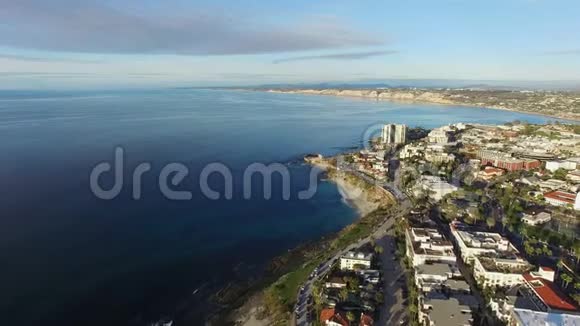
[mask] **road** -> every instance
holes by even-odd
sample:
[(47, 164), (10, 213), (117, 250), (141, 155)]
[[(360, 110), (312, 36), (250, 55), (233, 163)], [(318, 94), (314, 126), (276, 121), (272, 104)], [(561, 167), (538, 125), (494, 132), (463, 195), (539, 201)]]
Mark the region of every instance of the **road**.
[(340, 251), (319, 266), (317, 276), (307, 281), (304, 285), (304, 290), (299, 293), (297, 299), (297, 303), (294, 310), (299, 312), (295, 317), (295, 325), (302, 326), (306, 326), (311, 324), (307, 319), (307, 301), (312, 292), (312, 286), (315, 281), (324, 278), (329, 271), (332, 263), (335, 259), (337, 260), (348, 251), (354, 250), (367, 244), (373, 240), (384, 248), (380, 258), (383, 266), (384, 294), (385, 301), (381, 309), (381, 320), (389, 321), (389, 324), (381, 323), (377, 325), (390, 325), (390, 322), (396, 321), (396, 324), (404, 315), (404, 310), (401, 283), (396, 281), (404, 274), (399, 262), (393, 259), (396, 246), (394, 241), (393, 228), (394, 223), (397, 217), (407, 214), (409, 209), (409, 201), (403, 201), (398, 214), (390, 217), (370, 235)]
[(391, 231), (376, 242), (384, 248), (381, 258), (382, 265), (384, 286), (383, 291), (384, 302), (380, 309), (380, 318), (376, 325), (398, 325), (406, 319), (406, 310), (404, 306), (404, 297), (402, 291), (402, 287), (406, 279), (404, 272), (399, 262), (394, 260), (396, 247), (394, 236)]
[[(338, 252), (318, 267), (318, 274), (314, 277), (306, 282), (297, 297), (297, 302), (293, 316), (294, 321), (293, 325), (304, 326), (308, 326), (312, 324), (308, 319), (308, 299), (312, 294), (312, 286), (314, 282), (325, 277), (329, 271), (333, 261), (337, 260), (347, 252), (359, 248), (373, 240), (384, 249), (380, 257), (382, 263), (384, 303), (380, 308), (380, 319), (378, 325), (398, 325), (405, 318), (406, 314), (404, 306), (404, 299), (402, 293), (402, 285), (405, 283), (404, 272), (399, 262), (394, 260), (396, 247), (394, 236), (394, 223), (398, 217), (405, 216), (411, 208), (411, 204), (408, 198), (398, 188), (395, 183), (379, 182), (364, 174), (359, 171), (352, 169), (349, 166), (345, 165), (340, 167), (341, 170), (351, 172), (371, 183), (381, 186), (391, 193), (399, 201), (398, 213), (393, 216), (388, 216), (380, 226), (370, 235), (345, 249)], [(403, 275), (403, 282), (398, 281)]]

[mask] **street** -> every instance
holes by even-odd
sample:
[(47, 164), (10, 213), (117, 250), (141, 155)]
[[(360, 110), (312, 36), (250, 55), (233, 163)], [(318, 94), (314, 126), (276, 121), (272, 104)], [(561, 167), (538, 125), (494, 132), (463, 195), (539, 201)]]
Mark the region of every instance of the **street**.
[[(294, 324), (300, 326), (308, 326), (312, 324), (308, 319), (308, 300), (312, 295), (312, 286), (314, 282), (325, 277), (330, 270), (331, 264), (347, 252), (359, 248), (373, 240), (384, 249), (380, 256), (382, 268), (384, 302), (380, 308), (380, 319), (377, 325), (398, 325), (406, 320), (406, 315), (402, 286), (405, 282), (404, 272), (399, 261), (395, 260), (396, 243), (394, 237), (394, 223), (398, 217), (406, 216), (412, 205), (409, 200), (397, 186), (400, 180), (399, 174), (395, 170), (395, 183), (379, 182), (347, 165), (340, 165), (339, 170), (351, 172), (370, 183), (381, 187), (390, 192), (398, 200), (398, 213), (388, 217), (373, 233), (334, 255), (318, 267), (316, 275), (306, 281), (297, 296), (297, 303), (293, 313)], [(398, 281), (402, 277), (403, 281)]]

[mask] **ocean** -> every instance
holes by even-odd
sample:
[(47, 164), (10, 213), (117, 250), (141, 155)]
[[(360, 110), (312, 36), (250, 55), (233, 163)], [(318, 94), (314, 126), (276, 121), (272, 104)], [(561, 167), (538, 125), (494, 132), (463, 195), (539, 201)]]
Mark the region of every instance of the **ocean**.
[[(305, 241), (309, 241), (339, 230), (357, 218), (356, 212), (345, 204), (335, 186), (318, 178), (318, 189), (313, 198), (301, 200), (297, 193), (309, 186), (310, 167), (300, 163), (303, 155), (310, 153), (332, 154), (361, 145), (365, 130), (378, 123), (393, 122), (428, 128), (456, 122), (499, 123), (518, 120), (534, 123), (546, 122), (549, 118), (512, 112), (466, 107), (391, 102), (362, 99), (241, 91), (189, 89), (167, 89), (143, 91), (0, 91), (0, 98), (0, 291), (0, 313), (5, 323), (58, 325), (142, 325), (146, 321), (174, 313), (176, 306), (199, 288), (217, 286), (230, 280), (258, 273), (268, 260)], [(112, 200), (97, 199), (90, 186), (90, 173), (98, 163), (113, 162), (116, 147), (124, 150), (123, 186)], [(244, 172), (251, 163), (279, 163), (290, 172), (290, 199), (284, 199), (283, 177), (274, 175), (271, 199), (264, 199), (260, 178), (252, 178), (250, 199), (243, 198)], [(231, 199), (211, 199), (204, 195), (200, 181), (201, 172), (209, 163), (221, 163), (231, 172), (234, 183)], [(187, 177), (171, 188), (191, 192), (191, 200), (169, 200), (159, 188), (159, 175), (168, 163), (180, 163), (188, 169)], [(140, 199), (134, 199), (131, 177), (140, 163), (150, 163), (151, 170), (143, 174)], [(225, 182), (219, 174), (213, 173), (208, 179), (209, 188), (223, 192)], [(103, 189), (114, 185), (112, 173), (104, 173), (101, 179)], [(198, 298), (201, 305), (208, 298)]]

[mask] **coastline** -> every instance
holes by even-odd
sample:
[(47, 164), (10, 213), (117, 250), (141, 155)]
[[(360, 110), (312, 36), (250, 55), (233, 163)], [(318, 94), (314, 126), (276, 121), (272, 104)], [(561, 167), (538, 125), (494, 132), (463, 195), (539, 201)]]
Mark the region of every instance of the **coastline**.
[(557, 119), (568, 120), (574, 122), (580, 122), (580, 117), (566, 114), (562, 115), (556, 115), (510, 108), (504, 106), (477, 104), (479, 103), (467, 103), (456, 101), (447, 100), (439, 96), (421, 96), (415, 97), (400, 95), (402, 96), (384, 96), (385, 93), (379, 93), (376, 91), (343, 90), (327, 89), (322, 90), (306, 89), (285, 90), (273, 89), (254, 89), (254, 91), (261, 91), (270, 93), (289, 94), (312, 95), (367, 99), (379, 101), (387, 101), (403, 103), (431, 104), (444, 105), (452, 105), (486, 109), (507, 111), (540, 116)]
[[(346, 203), (358, 212), (358, 219), (376, 210), (380, 206), (380, 202), (373, 199), (360, 187), (350, 182), (344, 174), (330, 172), (328, 181), (335, 184)], [(333, 171), (332, 165), (320, 159), (311, 159), (307, 162), (316, 167), (326, 172)]]
[(339, 248), (343, 243), (341, 238), (365, 219), (372, 219), (381, 208), (392, 207), (397, 202), (393, 197), (389, 197), (381, 192), (375, 192), (369, 187), (360, 186), (366, 182), (357, 178), (344, 173), (338, 173), (330, 162), (332, 158), (326, 159), (319, 156), (313, 158), (305, 158), (306, 162), (316, 168), (323, 170), (328, 176), (328, 182), (333, 182), (338, 188), (345, 201), (358, 212), (358, 218), (338, 232), (324, 237), (311, 243), (292, 249), (287, 253), (272, 260), (275, 265), (277, 261), (285, 262), (289, 260), (289, 256), (298, 257), (299, 263), (274, 279), (262, 279), (253, 285), (253, 289), (249, 289), (244, 297), (240, 299), (242, 303), (230, 309), (226, 308), (223, 312), (228, 317), (222, 318), (210, 325), (264, 326), (275, 324), (280, 314), (272, 316), (268, 306), (269, 292), (277, 283), (288, 280), (291, 274), (316, 266), (319, 258)]

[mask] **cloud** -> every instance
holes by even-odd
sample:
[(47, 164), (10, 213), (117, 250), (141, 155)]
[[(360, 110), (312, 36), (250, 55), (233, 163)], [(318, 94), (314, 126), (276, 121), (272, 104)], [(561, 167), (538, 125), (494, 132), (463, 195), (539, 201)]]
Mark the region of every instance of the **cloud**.
[(335, 54), (319, 55), (303, 56), (286, 58), (273, 61), (274, 64), (280, 63), (297, 61), (316, 60), (354, 60), (363, 59), (371, 57), (389, 55), (398, 53), (398, 51), (392, 50), (386, 50), (382, 51), (373, 51), (361, 52), (339, 53)]
[(258, 17), (243, 14), (231, 15), (223, 14), (216, 10), (209, 12), (198, 11), (192, 12), (177, 11), (163, 14), (139, 11), (122, 11), (105, 5), (97, 1), (57, 0), (20, 0), (14, 1), (0, 0), (0, 45), (20, 48), (55, 51), (91, 53), (139, 54), (218, 55), (259, 54), (384, 45), (384, 38), (351, 28), (346, 23), (332, 19), (323, 19), (295, 21), (293, 24), (269, 23)]
[(547, 51), (542, 54), (549, 55), (580, 55), (580, 49), (567, 49), (569, 50), (565, 50)]
[(79, 63), (101, 63), (104, 61), (98, 60), (89, 60), (73, 59), (53, 57), (39, 57), (22, 55), (6, 54), (0, 54), (0, 59), (15, 60), (19, 61), (36, 62), (56, 62)]
[(26, 72), (0, 72), (0, 78), (4, 77), (17, 78), (53, 78), (66, 79), (83, 78), (81, 79), (90, 78), (109, 78), (122, 76), (128, 78), (133, 78), (137, 79), (144, 78), (151, 78), (163, 76), (174, 76), (170, 74), (158, 73), (118, 73), (114, 74), (110, 73), (78, 72), (40, 72), (28, 71)]

